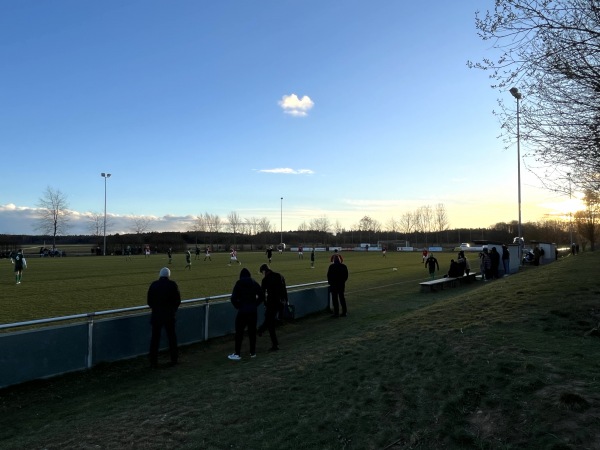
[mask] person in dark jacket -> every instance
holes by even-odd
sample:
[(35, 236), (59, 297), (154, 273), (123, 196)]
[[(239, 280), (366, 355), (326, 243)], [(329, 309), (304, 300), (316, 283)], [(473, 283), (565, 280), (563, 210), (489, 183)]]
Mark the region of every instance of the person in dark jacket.
[(510, 273), (510, 252), (507, 245), (503, 243), (502, 248), (502, 260), (504, 272), (504, 276), (508, 276)]
[(497, 251), (496, 247), (492, 247), (490, 252), (490, 256), (492, 264), (492, 278), (496, 279), (499, 278), (499, 269), (501, 258), (501, 254)]
[(271, 270), (267, 264), (262, 264), (259, 270), (263, 275), (263, 279), (261, 283), (261, 288), (266, 295), (265, 304), (265, 316), (263, 324), (258, 329), (258, 335), (261, 336), (264, 331), (268, 329), (271, 340), (272, 346), (268, 351), (275, 351), (279, 350), (279, 345), (275, 330), (277, 315), (286, 299), (284, 296), (286, 295), (281, 275)]
[(439, 271), (439, 265), (438, 260), (434, 257), (433, 253), (430, 253), (426, 260), (424, 261), (425, 265), (429, 272), (431, 280), (435, 279), (435, 274), (436, 268), (437, 266), (437, 271)]
[(170, 271), (167, 267), (163, 267), (159, 273), (159, 279), (153, 282), (150, 286), (147, 295), (147, 304), (152, 309), (151, 318), (151, 322), (152, 332), (150, 344), (149, 356), (151, 367), (157, 367), (158, 363), (158, 353), (162, 328), (164, 327), (168, 338), (170, 353), (171, 365), (177, 364), (178, 360), (178, 349), (175, 325), (176, 319), (176, 313), (181, 303), (181, 297), (177, 282), (170, 280)]
[(341, 305), (342, 309), (341, 317), (347, 317), (347, 306), (345, 298), (345, 284), (348, 278), (348, 270), (346, 265), (342, 263), (338, 257), (334, 257), (333, 262), (328, 268), (327, 279), (330, 286), (330, 290), (332, 298), (333, 308), (333, 313), (332, 317), (336, 318), (340, 317), (339, 310), (339, 305)]
[(241, 348), (244, 332), (246, 328), (248, 329), (250, 348), (250, 358), (256, 357), (256, 339), (257, 317), (257, 308), (264, 300), (264, 294), (259, 284), (252, 278), (248, 269), (243, 268), (240, 273), (240, 277), (233, 289), (231, 297), (231, 302), (237, 311), (235, 323), (235, 352), (227, 356), (231, 360), (241, 360)]

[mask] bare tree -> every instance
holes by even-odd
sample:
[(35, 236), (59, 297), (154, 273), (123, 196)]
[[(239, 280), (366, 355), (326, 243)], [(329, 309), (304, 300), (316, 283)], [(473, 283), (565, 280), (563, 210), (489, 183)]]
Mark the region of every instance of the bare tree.
[(137, 216), (132, 219), (133, 224), (132, 231), (137, 234), (144, 234), (149, 232), (150, 225), (152, 221), (152, 219), (148, 217), (141, 216)]
[(600, 232), (600, 194), (589, 190), (584, 193), (584, 202), (587, 208), (583, 211), (578, 211), (574, 216), (577, 232), (584, 240), (589, 242), (591, 251), (595, 250), (595, 243)]
[(225, 229), (233, 234), (234, 244), (236, 243), (236, 237), (239, 231), (241, 226), (243, 225), (243, 221), (237, 212), (233, 211), (228, 214), (227, 218), (227, 222), (225, 225)]
[(259, 220), (258, 224), (258, 228), (260, 233), (265, 233), (269, 232), (273, 230), (273, 227), (271, 223), (267, 217), (263, 217)]
[(449, 221), (447, 212), (444, 204), (440, 203), (435, 206), (434, 228), (436, 232), (441, 232), (447, 230), (449, 226)]
[(209, 232), (213, 233), (217, 233), (220, 232), (223, 224), (221, 218), (217, 215), (210, 214), (205, 212), (204, 216), (207, 227)]
[(259, 221), (260, 220), (255, 217), (249, 217), (251, 218), (246, 218), (245, 221), (247, 228), (248, 232), (250, 235), (254, 235), (258, 234), (258, 227)]
[(509, 88), (517, 87), (522, 97), (520, 136), (542, 167), (533, 168), (545, 185), (555, 191), (567, 192), (567, 173), (573, 173), (573, 182), (581, 189), (599, 190), (598, 175), (600, 171), (600, 69), (600, 17), (598, 0), (496, 0), (494, 11), (476, 15), (476, 26), (482, 39), (491, 43), (491, 49), (499, 55), (494, 58), (485, 58), (479, 63), (469, 62), (469, 66), (486, 70), (493, 81), (492, 87), (502, 93), (497, 114), (502, 124), (505, 140), (510, 146), (517, 137), (514, 101), (508, 93)]
[(198, 217), (197, 215), (194, 225), (194, 231), (199, 232), (204, 232), (208, 231), (208, 226), (205, 215), (199, 215)]
[(326, 233), (330, 232), (331, 228), (331, 224), (328, 218), (324, 217), (319, 218), (311, 219), (310, 224), (309, 226), (311, 230)]
[[(105, 217), (103, 213), (91, 212), (88, 218), (88, 228), (93, 236), (99, 237), (104, 235)], [(106, 216), (106, 230), (108, 230), (112, 224), (112, 220), (110, 216)]]
[(53, 248), (56, 248), (56, 236), (65, 234), (69, 227), (70, 212), (68, 208), (67, 196), (58, 189), (54, 189), (48, 186), (44, 192), (43, 196), (38, 200), (39, 221), (36, 229), (47, 235), (51, 235), (53, 239)]
[(415, 214), (411, 212), (405, 212), (401, 217), (399, 221), (399, 230), (404, 233), (406, 238), (412, 233), (416, 230), (416, 221)]
[(335, 235), (338, 236), (344, 232), (344, 228), (339, 220), (336, 220), (333, 226), (333, 230)]

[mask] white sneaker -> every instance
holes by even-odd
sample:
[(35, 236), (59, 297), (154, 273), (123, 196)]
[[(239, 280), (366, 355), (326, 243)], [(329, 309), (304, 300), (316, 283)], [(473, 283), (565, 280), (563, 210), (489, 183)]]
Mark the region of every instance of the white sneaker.
[(241, 356), (234, 353), (233, 353), (229, 355), (228, 354), (228, 359), (233, 360), (240, 360), (242, 359)]

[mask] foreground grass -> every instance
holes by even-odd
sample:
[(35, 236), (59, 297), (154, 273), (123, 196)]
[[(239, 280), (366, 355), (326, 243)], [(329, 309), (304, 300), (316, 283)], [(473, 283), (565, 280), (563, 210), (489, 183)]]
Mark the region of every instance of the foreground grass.
[(232, 362), (225, 358), (234, 345), (230, 336), (185, 348), (180, 367), (150, 371), (144, 358), (99, 367), (91, 371), (0, 390), (0, 448), (76, 448), (303, 449), (470, 449), (598, 449), (600, 440), (600, 353), (598, 336), (590, 332), (600, 321), (600, 284), (597, 277), (600, 254), (582, 254), (490, 283), (481, 283), (439, 293), (419, 293), (415, 281), (388, 279), (378, 275), (375, 283), (353, 286), (348, 295), (350, 315), (345, 319), (332, 320), (323, 313), (280, 328), (281, 352), (267, 354), (268, 338), (259, 339), (258, 358)]

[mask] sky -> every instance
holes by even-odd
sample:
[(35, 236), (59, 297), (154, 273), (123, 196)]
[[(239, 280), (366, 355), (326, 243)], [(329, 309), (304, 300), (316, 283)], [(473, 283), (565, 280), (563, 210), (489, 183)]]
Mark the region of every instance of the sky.
[[(36, 234), (36, 209), (48, 186), (65, 194), (71, 214), (69, 234), (90, 234), (90, 214), (104, 214), (105, 192), (109, 234), (132, 232), (135, 217), (150, 219), (150, 231), (184, 231), (192, 229), (195, 217), (207, 213), (225, 218), (233, 211), (243, 219), (267, 217), (275, 230), (294, 230), (318, 217), (350, 229), (366, 215), (385, 225), (423, 206), (445, 205), (449, 228), (478, 228), (518, 219), (517, 145), (505, 149), (499, 122), (492, 113), (499, 98), (511, 95), (493, 90), (487, 73), (467, 67), (467, 62), (494, 56), (491, 44), (477, 37), (474, 12), (493, 8), (494, 0), (429, 1), (229, 0), (128, 0), (79, 1), (0, 0), (0, 155), (0, 234)], [(521, 163), (522, 223), (563, 212), (569, 199), (541, 188), (538, 178)]]

